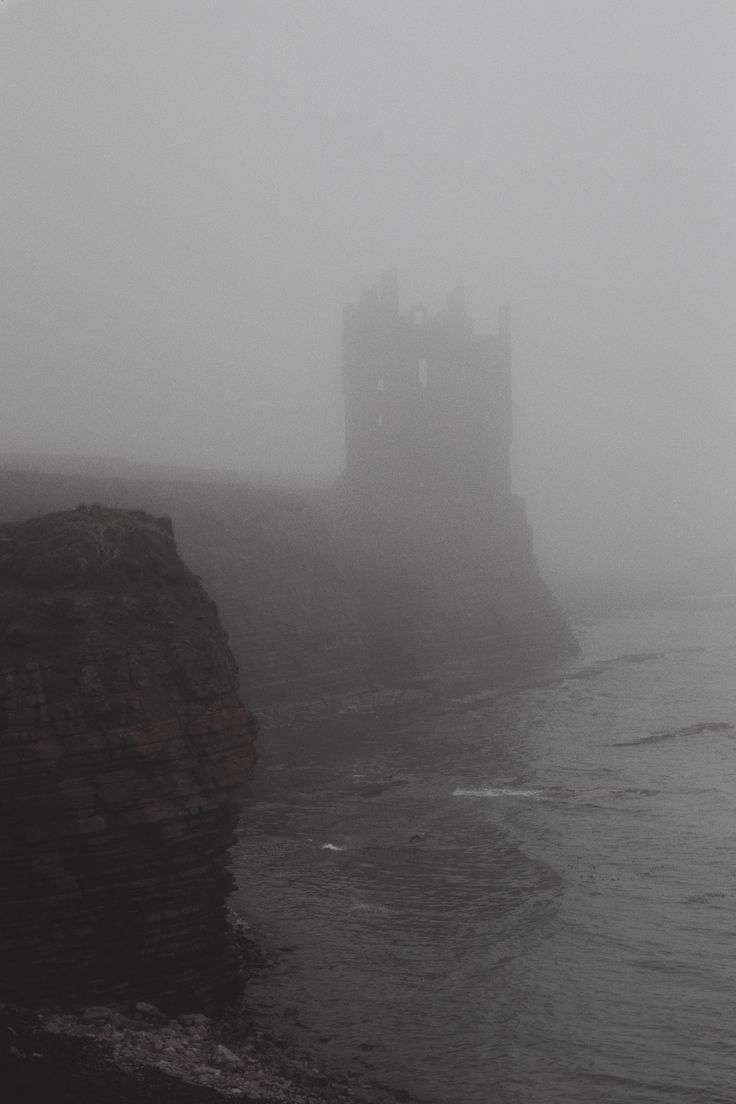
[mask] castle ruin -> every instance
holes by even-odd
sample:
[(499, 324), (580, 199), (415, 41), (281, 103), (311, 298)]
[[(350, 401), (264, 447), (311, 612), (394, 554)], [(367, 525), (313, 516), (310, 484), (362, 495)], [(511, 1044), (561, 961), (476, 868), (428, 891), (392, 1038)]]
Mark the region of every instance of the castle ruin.
[(524, 669), (545, 658), (574, 650), (575, 642), (539, 574), (523, 499), (511, 492), (510, 463), (512, 420), (509, 311), (502, 307), (496, 334), (477, 334), (466, 312), (462, 287), (452, 292), (444, 309), (431, 316), (422, 306), (400, 313), (396, 271), (386, 271), (358, 303), (344, 307), (343, 356), (347, 470), (337, 489), (335, 524), (351, 568), (372, 669), (379, 682), (399, 681), (450, 663), (480, 662), (485, 673)]
[(364, 291), (358, 304), (344, 307), (343, 352), (343, 381), (346, 417), (346, 477), (351, 486), (380, 494), (481, 494), (496, 498), (510, 494), (511, 400), (509, 311), (500, 309), (498, 334), (476, 334), (466, 313), (462, 286), (451, 293), (445, 308), (431, 317), (423, 307), (416, 307), (403, 316), (399, 311), (397, 272), (392, 270), (382, 273), (377, 287)]

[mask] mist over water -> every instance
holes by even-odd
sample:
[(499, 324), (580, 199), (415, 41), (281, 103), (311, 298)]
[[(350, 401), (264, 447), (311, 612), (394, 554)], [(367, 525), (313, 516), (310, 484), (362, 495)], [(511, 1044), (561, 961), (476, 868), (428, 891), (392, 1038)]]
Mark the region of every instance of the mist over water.
[(626, 615), (587, 628), (581, 661), (536, 684), (497, 696), (481, 686), (474, 696), (380, 711), (359, 728), (344, 721), (305, 742), (278, 730), (265, 745), (255, 801), (247, 814), (234, 870), (243, 891), (233, 899), (275, 951), (276, 963), (252, 980), (248, 995), (265, 1021), (320, 1049), (362, 1085), (387, 1084), (430, 1102), (543, 1104), (708, 1103), (731, 1100), (736, 1071), (730, 1032), (734, 1014), (732, 837), (736, 792), (736, 716), (732, 695), (736, 614), (733, 608), (720, 614), (676, 611)]

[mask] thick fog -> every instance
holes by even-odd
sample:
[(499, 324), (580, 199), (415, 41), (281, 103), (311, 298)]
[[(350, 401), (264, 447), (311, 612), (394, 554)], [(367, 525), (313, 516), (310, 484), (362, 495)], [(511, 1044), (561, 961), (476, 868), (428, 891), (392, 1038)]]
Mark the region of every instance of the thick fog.
[(0, 6), (2, 155), (2, 286), (0, 450), (113, 456), (315, 478), (333, 477), (342, 467), (341, 308), (388, 267), (399, 268), (404, 308), (421, 300), (432, 311), (460, 281), (479, 329), (494, 328), (499, 304), (512, 304), (516, 490), (526, 497), (542, 563), (554, 568), (651, 566), (734, 544), (736, 365), (736, 5), (727, 0), (162, 0), (7, 0)]

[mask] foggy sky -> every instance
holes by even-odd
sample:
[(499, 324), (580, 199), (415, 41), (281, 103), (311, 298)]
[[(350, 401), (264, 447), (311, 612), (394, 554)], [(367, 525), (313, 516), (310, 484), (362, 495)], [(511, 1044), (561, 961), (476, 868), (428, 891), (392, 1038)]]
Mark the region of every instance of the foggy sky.
[(736, 3), (724, 0), (249, 0), (6, 0), (0, 7), (0, 72), (3, 316), (0, 332), (0, 449), (103, 455), (263, 472), (333, 475), (341, 468), (340, 309), (389, 266), (399, 268), (404, 308), (422, 300), (433, 311), (460, 281), (479, 329), (494, 328), (499, 303), (512, 306), (514, 369), (514, 486), (527, 500), (541, 562), (552, 567), (670, 563), (694, 553), (736, 544), (736, 263)]

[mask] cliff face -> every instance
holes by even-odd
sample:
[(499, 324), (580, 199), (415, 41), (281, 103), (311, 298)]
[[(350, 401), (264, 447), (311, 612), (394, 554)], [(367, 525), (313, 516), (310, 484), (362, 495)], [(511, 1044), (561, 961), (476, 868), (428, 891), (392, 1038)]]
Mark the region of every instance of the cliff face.
[(170, 522), (143, 513), (91, 507), (0, 526), (0, 883), (0, 974), (3, 999), (20, 1001), (119, 994), (193, 1006), (225, 992), (234, 975), (225, 919), (225, 900), (230, 888), (228, 857), (240, 797), (253, 768), (256, 723), (237, 697), (237, 671), (213, 603), (176, 553)]
[(352, 488), (341, 491), (328, 515), (337, 541), (351, 567), (373, 673), (379, 681), (390, 681), (397, 673), (407, 676), (430, 673), (452, 677), (453, 669), (475, 671), (480, 677), (493, 679), (528, 671), (541, 664), (576, 651), (578, 645), (541, 576), (534, 554), (531, 530), (527, 522), (523, 500), (513, 495), (497, 496), (461, 494), (374, 495)]

